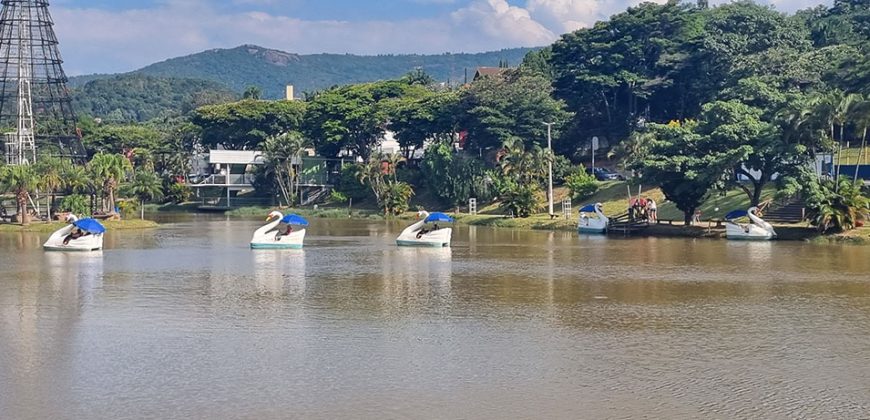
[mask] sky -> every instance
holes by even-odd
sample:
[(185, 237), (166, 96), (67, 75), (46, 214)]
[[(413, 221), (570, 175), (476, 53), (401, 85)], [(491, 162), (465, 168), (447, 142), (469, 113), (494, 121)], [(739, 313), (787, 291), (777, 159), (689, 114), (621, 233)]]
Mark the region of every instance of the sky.
[[(642, 0), (186, 0), (52, 0), (50, 6), (67, 74), (112, 73), (134, 70), (155, 62), (215, 48), (230, 48), (245, 44), (253, 44), (300, 54), (325, 53), (377, 54), (467, 52), (480, 52), (515, 47), (531, 47), (549, 45), (562, 34), (593, 24)], [(823, 3), (830, 4), (833, 0), (756, 0), (774, 6), (779, 10), (789, 12)], [(711, 5), (728, 0), (710, 0)], [(667, 0), (651, 0), (661, 3)]]

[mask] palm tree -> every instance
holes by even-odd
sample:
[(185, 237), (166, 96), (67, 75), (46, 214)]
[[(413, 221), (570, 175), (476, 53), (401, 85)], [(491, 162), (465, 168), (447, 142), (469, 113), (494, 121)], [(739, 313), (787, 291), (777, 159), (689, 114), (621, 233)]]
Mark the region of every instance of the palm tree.
[(49, 194), (48, 217), (50, 221), (51, 217), (51, 209), (54, 204), (56, 192), (65, 186), (65, 182), (64, 174), (66, 171), (66, 167), (70, 165), (70, 161), (56, 157), (40, 156), (35, 164), (34, 168), (40, 178), (40, 182), (38, 188)]
[(264, 152), (266, 160), (265, 168), (267, 175), (274, 176), (277, 184), (288, 205), (292, 205), (297, 194), (298, 182), (295, 182), (297, 177), (297, 167), (301, 155), (305, 148), (309, 146), (309, 142), (299, 133), (293, 132), (274, 137), (267, 139), (264, 145)]
[(95, 207), (95, 187), (91, 176), (88, 170), (85, 166), (75, 165), (67, 165), (63, 174), (65, 181), (65, 185), (68, 190), (74, 194), (87, 194), (90, 199), (90, 211), (93, 212)]
[(145, 201), (159, 199), (163, 197), (162, 183), (158, 175), (152, 171), (141, 170), (136, 172), (131, 183), (127, 186), (129, 193), (137, 197), (140, 202), (140, 219), (144, 219), (144, 207)]
[(133, 168), (129, 160), (121, 154), (107, 154), (102, 152), (95, 155), (88, 164), (89, 171), (96, 184), (102, 186), (103, 192), (103, 212), (110, 213), (114, 211), (115, 196), (115, 192), (119, 184)]
[(2, 175), (1, 177), (3, 190), (13, 192), (16, 198), (18, 220), (22, 225), (26, 225), (30, 223), (30, 215), (28, 211), (28, 202), (30, 198), (30, 192), (34, 190), (39, 186), (40, 178), (32, 166), (28, 165), (2, 166)]

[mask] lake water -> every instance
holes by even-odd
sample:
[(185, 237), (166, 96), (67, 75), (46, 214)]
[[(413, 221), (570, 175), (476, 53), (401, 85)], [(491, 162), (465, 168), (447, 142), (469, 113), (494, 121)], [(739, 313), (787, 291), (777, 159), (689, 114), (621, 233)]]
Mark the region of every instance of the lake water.
[(304, 251), (250, 251), (247, 242), (259, 222), (186, 215), (154, 231), (109, 233), (104, 251), (91, 254), (44, 253), (39, 246), (48, 235), (0, 233), (0, 419), (283, 418), (865, 418), (870, 416), (870, 247), (680, 239), (616, 239), (554, 232), (458, 227), (450, 249), (407, 249), (394, 246), (400, 223), (313, 219)]

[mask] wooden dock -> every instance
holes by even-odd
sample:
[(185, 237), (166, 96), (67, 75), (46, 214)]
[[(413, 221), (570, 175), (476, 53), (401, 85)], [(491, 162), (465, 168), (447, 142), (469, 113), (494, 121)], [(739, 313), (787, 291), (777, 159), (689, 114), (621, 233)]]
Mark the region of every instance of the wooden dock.
[(647, 229), (650, 225), (648, 219), (642, 219), (630, 218), (628, 212), (610, 219), (607, 232), (609, 234), (620, 234), (625, 236), (629, 236)]

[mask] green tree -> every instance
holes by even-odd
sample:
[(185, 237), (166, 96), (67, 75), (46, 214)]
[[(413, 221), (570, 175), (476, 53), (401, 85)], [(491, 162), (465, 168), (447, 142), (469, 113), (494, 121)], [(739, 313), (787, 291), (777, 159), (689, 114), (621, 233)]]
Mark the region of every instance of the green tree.
[(457, 141), (459, 121), (458, 115), (459, 95), (458, 91), (448, 90), (428, 93), (421, 97), (407, 97), (399, 99), (391, 111), (389, 127), (395, 134), (395, 138), (406, 153), (406, 157), (410, 159), (415, 150), (423, 149), (425, 141), (447, 142), (452, 143)]
[(454, 151), (451, 144), (442, 141), (432, 143), (427, 147), (426, 152), (420, 166), (424, 181), (431, 191), (447, 204), (457, 206), (464, 203), (471, 198), (476, 198), (481, 201), (492, 199), (491, 187), (492, 179), (481, 161), (463, 152)]
[(29, 225), (31, 218), (28, 208), (28, 204), (30, 199), (30, 193), (38, 188), (41, 180), (39, 175), (31, 165), (0, 166), (0, 184), (4, 191), (12, 192), (15, 196), (17, 211), (17, 221), (23, 225)]
[(366, 163), (358, 165), (356, 176), (360, 182), (369, 186), (380, 207), (386, 215), (398, 214), (406, 210), (408, 201), (414, 192), (409, 184), (398, 180), (397, 171), (399, 164), (405, 161), (404, 157), (398, 154), (379, 157), (371, 157)]
[(248, 86), (245, 90), (243, 94), (243, 99), (248, 100), (260, 100), (262, 96), (262, 89), (257, 86)]
[(268, 176), (272, 177), (277, 185), (287, 205), (292, 206), (298, 193), (296, 180), (297, 176), (297, 169), (301, 164), (302, 151), (309, 145), (306, 139), (298, 132), (292, 132), (268, 139), (264, 142), (265, 166)]
[(343, 150), (368, 161), (383, 137), (391, 115), (396, 114), (403, 101), (423, 97), (429, 93), (425, 87), (415, 84), (409, 84), (407, 80), (393, 80), (380, 82), (338, 87), (318, 93), (310, 100), (305, 118), (304, 132), (306, 137), (313, 140), (319, 154), (326, 157), (335, 157)]
[(645, 132), (637, 134), (637, 152), (629, 162), (629, 168), (640, 171), (645, 183), (653, 183), (660, 186), (666, 198), (684, 213), (684, 221), (689, 224), (695, 211), (714, 187), (723, 188), (733, 175), (733, 169), (751, 152), (751, 148), (746, 145), (733, 149), (727, 144), (718, 143), (717, 136), (702, 132), (697, 121), (687, 121), (683, 123), (673, 122), (667, 125), (650, 124)]
[(145, 202), (149, 201), (162, 199), (164, 195), (163, 190), (162, 182), (160, 178), (155, 172), (146, 170), (139, 170), (134, 173), (132, 180), (126, 186), (127, 193), (135, 197), (139, 200), (140, 214), (140, 219), (144, 220), (144, 212)]
[(300, 101), (268, 101), (244, 100), (239, 102), (208, 106), (197, 109), (191, 116), (191, 122), (201, 129), (201, 141), (204, 147), (215, 148), (221, 146), (229, 150), (257, 150), (266, 139), (290, 132), (299, 130), (305, 110), (305, 103)]
[(51, 208), (53, 207), (56, 193), (65, 186), (65, 179), (64, 175), (67, 167), (71, 165), (69, 161), (61, 158), (45, 156), (40, 156), (34, 166), (34, 169), (40, 178), (39, 189), (49, 195), (50, 199), (48, 211), (48, 218), (51, 219)]
[(459, 110), (465, 117), (461, 123), (468, 133), (468, 143), (465, 147), (475, 150), (501, 147), (504, 142), (512, 138), (521, 138), (529, 147), (533, 144), (546, 144), (547, 134), (545, 122), (559, 122), (567, 120), (571, 115), (565, 110), (565, 104), (551, 96), (552, 88), (549, 81), (544, 76), (518, 71), (508, 71), (504, 77), (486, 77), (475, 82), (462, 94)]
[(598, 183), (594, 175), (588, 173), (582, 166), (578, 170), (571, 174), (566, 179), (566, 184), (574, 198), (581, 200), (593, 195), (599, 188)]
[(103, 196), (103, 205), (102, 210), (108, 214), (114, 212), (115, 198), (115, 192), (120, 184), (133, 169), (132, 165), (128, 159), (122, 155), (118, 154), (97, 153), (88, 164), (88, 169), (96, 185), (98, 185), (102, 188)]
[(108, 153), (125, 153), (137, 149), (151, 150), (155, 149), (161, 136), (159, 132), (151, 127), (144, 125), (133, 124), (121, 125), (113, 125), (103, 124), (95, 126), (93, 131), (85, 133), (83, 142), (89, 154), (92, 155), (99, 152)]
[[(822, 233), (847, 231), (855, 228), (858, 224), (868, 220), (870, 212), (870, 201), (862, 192), (863, 182), (853, 182), (844, 176), (836, 180), (825, 180), (816, 184), (814, 188), (809, 188), (808, 203), (810, 220)], [(816, 180), (808, 180), (810, 185), (814, 184)]]

